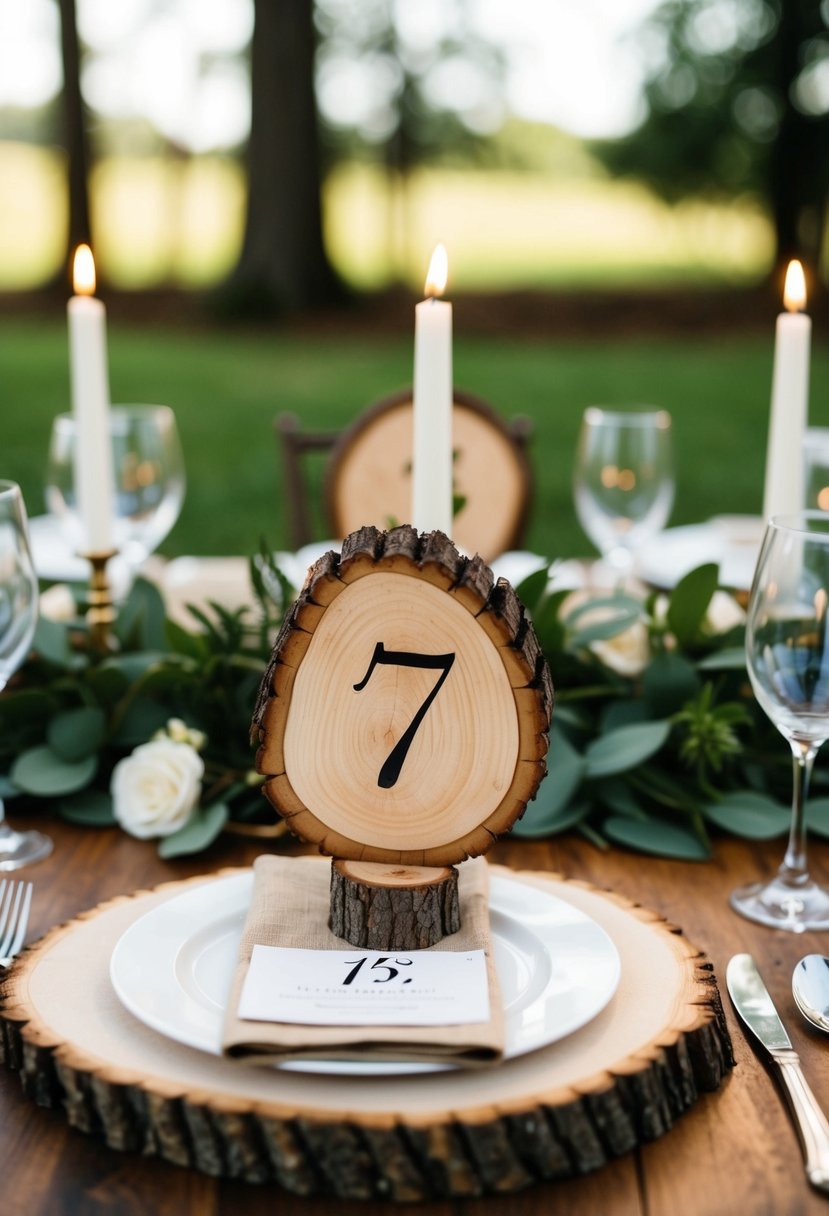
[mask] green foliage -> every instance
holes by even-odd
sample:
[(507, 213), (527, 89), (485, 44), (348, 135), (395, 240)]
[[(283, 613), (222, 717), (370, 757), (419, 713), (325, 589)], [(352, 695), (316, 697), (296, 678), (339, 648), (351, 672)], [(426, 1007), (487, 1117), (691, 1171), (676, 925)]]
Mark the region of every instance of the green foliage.
[(748, 790), (727, 794), (718, 801), (707, 805), (703, 809), (706, 818), (724, 830), (750, 839), (761, 840), (770, 839), (783, 834), (788, 828), (791, 818), (791, 811), (766, 795)]
[[(696, 666), (686, 658), (674, 652), (665, 651), (654, 655), (642, 677), (642, 692), (645, 703), (655, 717), (666, 717), (679, 710), (697, 694), (700, 686), (700, 677)], [(743, 655), (742, 664), (744, 668), (745, 659)]]
[(691, 646), (700, 639), (702, 628), (710, 603), (718, 584), (718, 566), (709, 564), (690, 571), (680, 582), (670, 600), (667, 612), (667, 625), (681, 647)]
[[(779, 799), (787, 794), (789, 774), (778, 738), (754, 699), (746, 675), (741, 626), (716, 631), (716, 611), (725, 605), (732, 621), (737, 606), (717, 600), (717, 567), (703, 566), (682, 579), (671, 594), (640, 598), (627, 594), (592, 596), (582, 592), (550, 592), (545, 577), (535, 573), (518, 589), (533, 617), (556, 684), (556, 703), (548, 761), (549, 775), (515, 831), (522, 836), (540, 836), (575, 828), (600, 847), (609, 841), (649, 853), (701, 861), (710, 853), (710, 827), (761, 840), (786, 829), (789, 815)], [(823, 799), (813, 813), (829, 835), (829, 799)]]
[(285, 578), (273, 568), (266, 577), (259, 562), (254, 580), (256, 608), (230, 612), (216, 603), (204, 610), (192, 608), (193, 630), (166, 619), (163, 601), (156, 586), (139, 578), (120, 609), (113, 632), (121, 648), (103, 657), (92, 650), (83, 622), (49, 623), (35, 635), (32, 655), (13, 688), (0, 696), (0, 760), (7, 772), (0, 779), (7, 795), (43, 801), (69, 822), (87, 826), (108, 826), (115, 822), (109, 786), (116, 763), (179, 719), (177, 730), (191, 740), (197, 731), (205, 765), (201, 804), (183, 829), (163, 839), (158, 851), (169, 858), (204, 849), (232, 816), (249, 822), (268, 812), (257, 788), (250, 783), (253, 758), (249, 737), (252, 710), (275, 632), (291, 592)]
[(101, 707), (85, 706), (80, 708), (57, 714), (49, 723), (47, 731), (47, 741), (50, 748), (59, 758), (68, 763), (76, 763), (96, 754), (102, 745), (105, 737), (105, 716)]
[(560, 729), (554, 726), (551, 732), (548, 766), (554, 770), (554, 777), (548, 776), (541, 786), (532, 806), (532, 814), (524, 817), (513, 829), (515, 835), (531, 837), (543, 836), (559, 832), (578, 823), (586, 815), (587, 807), (574, 802), (573, 796), (581, 784), (585, 774), (587, 762), (574, 748)]
[(805, 808), (805, 818), (809, 831), (824, 838), (829, 838), (829, 798), (816, 798), (807, 800)]
[(708, 846), (697, 834), (684, 825), (650, 820), (646, 822), (624, 817), (611, 817), (604, 822), (603, 830), (612, 841), (646, 853), (667, 857), (693, 861), (706, 860), (709, 854)]
[(646, 20), (644, 33), (652, 50), (645, 87), (646, 117), (638, 129), (623, 139), (598, 145), (596, 151), (613, 173), (637, 175), (672, 202), (691, 194), (734, 197), (751, 193), (766, 203), (777, 228), (778, 257), (800, 255), (813, 265), (818, 264), (829, 176), (824, 150), (829, 132), (829, 107), (816, 82), (829, 57), (829, 10), (821, 0), (741, 0), (740, 4), (708, 0), (664, 0)]
[(9, 774), (9, 779), (23, 793), (46, 798), (73, 793), (88, 786), (97, 772), (97, 757), (93, 755), (73, 763), (64, 760), (46, 744), (28, 749), (17, 757)]
[(194, 815), (183, 828), (163, 839), (158, 850), (161, 857), (168, 859), (201, 851), (214, 841), (221, 831), (229, 816), (229, 808), (224, 802), (216, 802)]
[(412, 40), (406, 23), (397, 20), (395, 7), (384, 0), (360, 0), (360, 4), (343, 5), (342, 0), (316, 0), (315, 22), (320, 38), (318, 64), (327, 75), (342, 73), (344, 63), (385, 65), (394, 69), (374, 74), (373, 90), (377, 97), (373, 107), (364, 111), (361, 118), (344, 125), (342, 114), (333, 115), (323, 102), (320, 116), (328, 152), (342, 156), (361, 154), (376, 159), (378, 139), (374, 128), (377, 112), (382, 112), (389, 129), (384, 141), (383, 158), (390, 169), (405, 175), (417, 164), (438, 159), (467, 162), (493, 157), (486, 137), (482, 135), (462, 103), (455, 103), (451, 95), (440, 101), (430, 83), (440, 67), (478, 77), (491, 94), (502, 91), (506, 62), (501, 47), (481, 37), (461, 6), (454, 12), (454, 22), (425, 46), (420, 39)]
[(670, 732), (670, 722), (647, 722), (624, 725), (601, 735), (589, 743), (585, 751), (586, 775), (591, 778), (614, 776), (637, 767), (659, 751), (665, 743)]
[(57, 804), (57, 810), (61, 817), (68, 822), (82, 826), (97, 827), (113, 826), (116, 822), (111, 797), (108, 792), (94, 789), (86, 789), (81, 794), (61, 799)]
[(713, 703), (714, 693), (712, 684), (708, 682), (704, 685), (697, 698), (689, 702), (686, 707), (674, 716), (674, 723), (680, 727), (683, 733), (679, 751), (680, 758), (690, 767), (696, 770), (698, 778), (702, 781), (709, 771), (720, 772), (729, 758), (739, 755), (742, 748), (736, 732), (737, 725), (750, 722), (749, 714), (744, 706), (734, 702), (717, 705)]
[[(556, 589), (545, 564), (518, 587), (552, 671), (557, 691), (546, 778), (515, 830), (520, 837), (540, 837), (575, 829), (601, 848), (613, 843), (645, 852), (697, 861), (709, 855), (711, 829), (761, 840), (786, 830), (789, 771), (782, 743), (754, 701), (740, 655), (741, 627), (716, 632), (716, 572), (709, 565), (692, 572), (668, 595), (592, 594)], [(0, 752), (6, 772), (0, 779), (7, 794), (44, 802), (70, 822), (96, 828), (115, 822), (109, 788), (114, 765), (161, 730), (201, 748), (206, 767), (199, 804), (184, 827), (160, 840), (159, 853), (170, 860), (208, 847), (229, 819), (250, 822), (267, 810), (258, 787), (249, 735), (252, 712), (274, 636), (294, 592), (265, 544), (250, 568), (257, 609), (231, 612), (218, 604), (190, 608), (193, 629), (165, 619), (157, 588), (139, 579), (120, 611), (116, 628), (121, 650), (96, 657), (78, 621), (44, 632), (14, 689), (0, 696)], [(829, 797), (815, 797), (808, 806), (809, 825), (829, 837)]]

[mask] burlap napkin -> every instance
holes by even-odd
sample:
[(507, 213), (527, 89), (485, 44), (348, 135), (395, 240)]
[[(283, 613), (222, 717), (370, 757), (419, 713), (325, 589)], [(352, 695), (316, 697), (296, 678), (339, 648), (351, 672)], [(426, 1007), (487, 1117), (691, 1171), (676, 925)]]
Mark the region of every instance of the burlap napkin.
[(490, 1019), (488, 1023), (430, 1027), (355, 1026), (316, 1026), (240, 1019), (236, 1012), (254, 944), (320, 950), (342, 950), (350, 947), (328, 929), (330, 864), (318, 858), (291, 858), (263, 855), (254, 862), (254, 885), (227, 1008), (222, 1037), (223, 1054), (258, 1064), (296, 1058), (409, 1060), (481, 1065), (498, 1061), (503, 1051), (503, 1015), (490, 938), (487, 864), (482, 857), (462, 863), (459, 868), (459, 888), (462, 928), (431, 949), (456, 951), (485, 950), (490, 1003)]

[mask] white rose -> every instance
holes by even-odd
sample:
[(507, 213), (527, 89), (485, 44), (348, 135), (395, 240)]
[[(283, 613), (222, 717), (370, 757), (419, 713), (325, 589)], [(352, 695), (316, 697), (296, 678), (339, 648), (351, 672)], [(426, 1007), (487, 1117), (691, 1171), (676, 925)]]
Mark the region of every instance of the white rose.
[(716, 635), (727, 632), (736, 626), (744, 624), (746, 620), (746, 613), (733, 596), (722, 590), (717, 590), (712, 597), (703, 626), (704, 633)]
[(41, 594), (39, 600), (39, 609), (41, 615), (55, 621), (62, 622), (70, 621), (80, 614), (74, 596), (66, 583), (59, 583), (53, 585)]
[(160, 738), (139, 746), (127, 757), (119, 762), (113, 770), (111, 789), (116, 819), (128, 833), (142, 839), (170, 835), (184, 826), (199, 800), (204, 761), (189, 744), (165, 738)]
[(167, 735), (175, 742), (189, 742), (189, 734), (187, 725), (182, 719), (176, 718), (172, 718), (168, 720), (166, 728)]
[(161, 728), (154, 733), (152, 740), (165, 739), (170, 739), (178, 743), (186, 743), (197, 751), (202, 751), (207, 743), (207, 735), (202, 731), (195, 728), (190, 728), (182, 719), (176, 718), (169, 719), (165, 728)]
[[(746, 613), (732, 595), (718, 588), (713, 594), (701, 627), (702, 633), (709, 637), (724, 633), (737, 626), (745, 623)], [(661, 595), (654, 602), (653, 613), (654, 623), (664, 628), (667, 624), (667, 610), (669, 601), (667, 596)]]
[[(644, 671), (650, 660), (650, 646), (647, 626), (642, 620), (638, 620), (612, 638), (591, 642), (587, 647), (605, 667), (627, 678), (634, 678)], [(580, 628), (610, 620), (615, 614), (611, 607), (598, 607), (593, 609), (588, 608), (579, 616), (578, 623)], [(562, 602), (559, 615), (561, 619), (590, 600), (590, 592), (576, 591)]]
[(188, 733), (187, 742), (197, 751), (202, 751), (208, 742), (206, 733), (194, 728), (189, 728)]
[(611, 638), (591, 643), (589, 649), (597, 656), (604, 666), (625, 677), (634, 678), (644, 671), (650, 660), (650, 647), (647, 626), (641, 621), (637, 621), (627, 629)]

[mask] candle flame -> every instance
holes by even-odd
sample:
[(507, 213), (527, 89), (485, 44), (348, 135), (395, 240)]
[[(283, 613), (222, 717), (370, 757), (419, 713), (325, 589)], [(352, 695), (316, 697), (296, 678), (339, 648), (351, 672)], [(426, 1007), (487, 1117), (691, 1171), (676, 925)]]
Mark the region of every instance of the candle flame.
[(792, 260), (788, 266), (785, 280), (784, 295), (784, 306), (788, 312), (798, 312), (804, 310), (806, 303), (806, 294), (805, 279), (802, 264), (797, 260)]
[(434, 250), (430, 262), (425, 285), (425, 296), (430, 297), (441, 297), (446, 287), (448, 275), (448, 261), (447, 252), (443, 244), (438, 244)]
[(93, 255), (89, 245), (82, 244), (75, 250), (73, 265), (73, 288), (76, 295), (94, 295), (96, 286), (96, 275)]

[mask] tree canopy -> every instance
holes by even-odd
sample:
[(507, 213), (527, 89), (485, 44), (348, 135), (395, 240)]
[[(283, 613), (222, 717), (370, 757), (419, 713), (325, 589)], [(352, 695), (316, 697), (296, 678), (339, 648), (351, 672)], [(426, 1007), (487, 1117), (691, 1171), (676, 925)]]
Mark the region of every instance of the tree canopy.
[(640, 30), (650, 65), (645, 86), (646, 117), (630, 137), (600, 146), (602, 159), (613, 172), (638, 176), (671, 201), (689, 193), (725, 195), (756, 194), (768, 207), (775, 228), (777, 261), (798, 255), (814, 267), (819, 264), (829, 188), (829, 4), (826, 0), (665, 0)]

